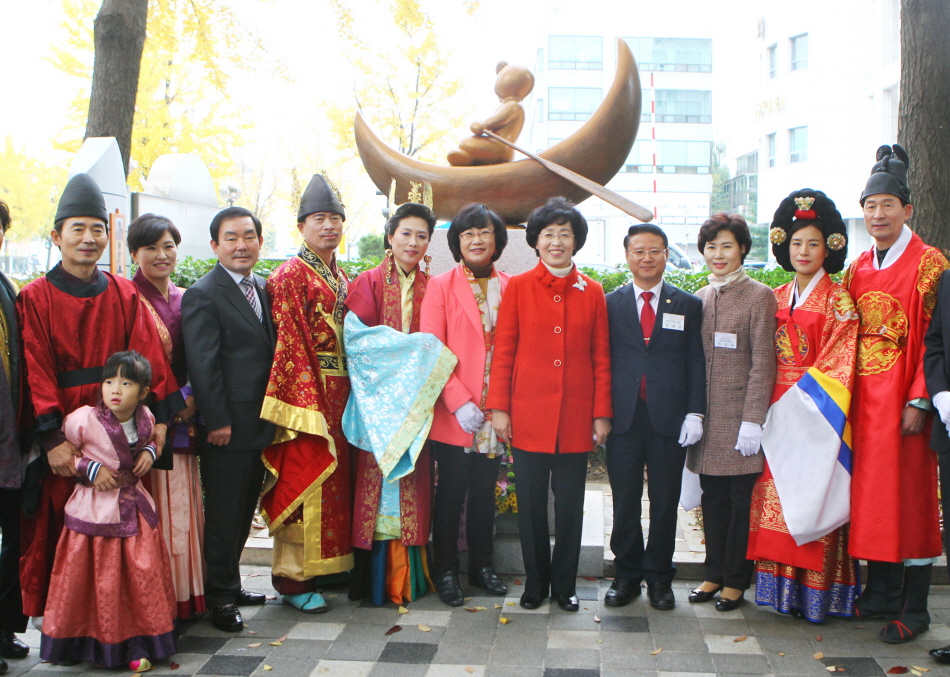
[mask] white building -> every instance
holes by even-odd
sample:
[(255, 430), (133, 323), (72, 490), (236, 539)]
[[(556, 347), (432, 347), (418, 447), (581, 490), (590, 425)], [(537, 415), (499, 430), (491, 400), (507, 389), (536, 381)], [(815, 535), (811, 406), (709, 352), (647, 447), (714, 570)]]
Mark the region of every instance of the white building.
[(839, 0), (819, 3), (813, 0), (799, 3), (762, 2), (756, 42), (760, 63), (759, 83), (749, 138), (732, 139), (728, 147), (732, 157), (758, 151), (758, 222), (767, 224), (779, 202), (793, 190), (808, 187), (824, 191), (836, 204), (849, 226), (851, 257), (870, 246), (858, 202), (879, 145), (897, 140), (900, 66), (900, 0)]

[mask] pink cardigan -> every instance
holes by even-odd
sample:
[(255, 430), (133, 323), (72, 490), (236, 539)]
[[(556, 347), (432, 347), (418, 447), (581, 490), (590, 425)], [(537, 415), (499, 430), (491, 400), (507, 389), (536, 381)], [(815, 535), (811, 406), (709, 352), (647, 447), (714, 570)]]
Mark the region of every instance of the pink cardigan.
[[(429, 280), (421, 308), (420, 331), (436, 335), (458, 358), (458, 362), (435, 405), (434, 418), (429, 438), (447, 444), (470, 448), (473, 442), (473, 435), (462, 430), (453, 413), (468, 400), (480, 406), (484, 375), (486, 352), (482, 322), (476, 301), (462, 264)], [(498, 270), (500, 289), (503, 297), (510, 276)]]

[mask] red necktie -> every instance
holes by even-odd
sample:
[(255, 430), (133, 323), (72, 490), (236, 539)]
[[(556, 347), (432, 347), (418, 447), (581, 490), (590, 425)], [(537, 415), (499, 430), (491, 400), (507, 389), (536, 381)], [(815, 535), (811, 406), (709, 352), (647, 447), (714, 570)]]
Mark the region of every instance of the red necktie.
[[(651, 304), (654, 293), (649, 291), (644, 291), (641, 295), (643, 302), (643, 306), (640, 313), (640, 320), (641, 328), (644, 340), (648, 346), (654, 328), (656, 317), (655, 312)], [(646, 380), (644, 374), (641, 379), (640, 390), (640, 397), (646, 402)]]

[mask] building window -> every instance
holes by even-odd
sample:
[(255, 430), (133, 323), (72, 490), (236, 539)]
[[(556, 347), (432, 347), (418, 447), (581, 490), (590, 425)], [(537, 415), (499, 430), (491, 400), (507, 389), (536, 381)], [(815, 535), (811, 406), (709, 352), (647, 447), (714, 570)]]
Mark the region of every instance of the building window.
[(625, 38), (635, 56), (639, 69), (645, 71), (700, 72), (705, 73), (711, 72), (711, 39), (658, 38), (638, 37), (636, 38)]
[(755, 175), (758, 171), (758, 151), (753, 151), (753, 152), (739, 157), (737, 160), (737, 167), (736, 176), (745, 175)]
[(544, 118), (543, 113), (544, 106), (543, 103), (544, 99), (537, 99), (537, 122), (542, 123)]
[(770, 79), (776, 77), (777, 71), (777, 45), (772, 45), (767, 49), (768, 71), (768, 76)]
[(768, 167), (773, 168), (776, 164), (776, 133), (767, 135), (768, 155)]
[(657, 173), (678, 174), (709, 174), (711, 158), (711, 143), (702, 141), (657, 141)]
[(803, 34), (790, 39), (791, 47), (791, 70), (798, 70), (808, 67), (808, 34)]
[(685, 123), (711, 123), (711, 91), (705, 90), (655, 90), (655, 104), (656, 122)]
[(551, 87), (549, 90), (548, 119), (552, 121), (586, 121), (596, 109), (602, 98), (602, 88), (579, 88)]
[(626, 173), (653, 173), (653, 162), (652, 151), (647, 146), (647, 144), (641, 141), (635, 141), (635, 142), (622, 171)]
[(793, 163), (805, 162), (807, 159), (807, 127), (789, 128), (790, 162)]
[(575, 36), (549, 36), (549, 60), (548, 64), (551, 69), (584, 70), (603, 70), (603, 41), (601, 37)]

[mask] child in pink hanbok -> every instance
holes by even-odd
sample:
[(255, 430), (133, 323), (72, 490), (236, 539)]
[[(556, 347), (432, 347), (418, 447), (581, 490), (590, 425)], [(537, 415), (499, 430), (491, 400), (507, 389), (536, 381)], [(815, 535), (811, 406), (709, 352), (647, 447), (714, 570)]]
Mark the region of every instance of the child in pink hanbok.
[(75, 459), (78, 481), (65, 507), (65, 528), (57, 545), (41, 640), (41, 658), (54, 663), (71, 664), (86, 660), (107, 668), (128, 665), (133, 671), (149, 670), (151, 661), (176, 654), (177, 629), (175, 596), (171, 580), (169, 559), (158, 523), (154, 503), (139, 480), (151, 467), (158, 453), (151, 441), (154, 417), (142, 403), (149, 391), (152, 370), (148, 361), (133, 350), (114, 354), (103, 368), (102, 400), (96, 407), (84, 406), (67, 415), (63, 427), (65, 436), (83, 455)]

